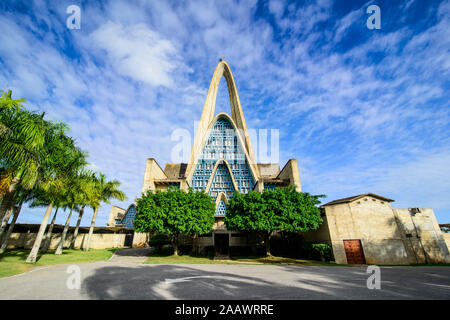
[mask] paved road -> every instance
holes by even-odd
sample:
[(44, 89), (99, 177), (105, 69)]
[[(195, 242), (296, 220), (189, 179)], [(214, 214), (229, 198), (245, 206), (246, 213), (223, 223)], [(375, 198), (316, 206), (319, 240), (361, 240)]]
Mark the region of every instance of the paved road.
[(381, 267), (381, 290), (369, 290), (366, 286), (368, 275), (365, 267), (318, 267), (251, 265), (143, 265), (131, 259), (113, 257), (110, 261), (78, 264), (81, 272), (81, 289), (68, 289), (66, 283), (69, 276), (67, 272), (68, 265), (61, 265), (39, 268), (24, 274), (0, 279), (0, 299), (445, 299), (450, 300), (450, 267)]

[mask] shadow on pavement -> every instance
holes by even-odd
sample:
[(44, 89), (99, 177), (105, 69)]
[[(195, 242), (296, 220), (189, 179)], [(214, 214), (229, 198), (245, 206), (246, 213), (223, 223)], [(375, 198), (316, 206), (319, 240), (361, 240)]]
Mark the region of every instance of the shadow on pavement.
[(217, 272), (184, 265), (137, 265), (135, 266), (108, 266), (97, 269), (93, 275), (83, 280), (83, 289), (91, 299), (237, 299), (420, 299), (450, 299), (449, 275), (446, 271), (440, 278), (432, 275), (426, 276), (420, 276), (421, 272), (412, 274), (404, 268), (396, 270), (392, 268), (386, 272), (382, 271), (382, 290), (369, 290), (365, 284), (369, 276), (364, 268), (307, 267), (287, 266), (269, 269), (265, 266), (257, 267), (254, 275), (247, 269), (247, 275), (238, 274), (240, 268), (228, 266), (225, 272)]

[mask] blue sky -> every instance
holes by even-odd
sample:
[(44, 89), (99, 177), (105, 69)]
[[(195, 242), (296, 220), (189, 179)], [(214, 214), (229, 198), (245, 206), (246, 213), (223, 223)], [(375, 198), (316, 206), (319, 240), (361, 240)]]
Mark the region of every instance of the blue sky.
[[(48, 118), (68, 122), (80, 147), (89, 151), (91, 166), (122, 182), (129, 199), (127, 203), (112, 203), (124, 207), (140, 194), (146, 158), (155, 157), (161, 166), (170, 161), (171, 150), (177, 142), (171, 141), (171, 134), (177, 127), (193, 131), (194, 122), (199, 120), (211, 77), (220, 57), (225, 58), (233, 72), (249, 129), (272, 128), (280, 130), (280, 166), (290, 158), (298, 158), (303, 191), (328, 195), (327, 201), (370, 191), (394, 199), (393, 207), (433, 207), (440, 223), (450, 222), (450, 120), (449, 95), (450, 63), (450, 1), (407, 0), (403, 1), (214, 1), (5, 1), (0, 3), (0, 89), (13, 89), (13, 96), (26, 98), (30, 107), (46, 111)], [(71, 3), (81, 7), (81, 30), (68, 30), (66, 9)], [(368, 30), (366, 7), (376, 3), (381, 9), (381, 30)], [(25, 208), (19, 219), (22, 223), (40, 223), (44, 210)], [(217, 110), (229, 112), (225, 81), (221, 81)], [(103, 205), (97, 220), (99, 225), (105, 225), (109, 214), (110, 205)], [(81, 224), (88, 225), (92, 214), (89, 210)], [(65, 216), (60, 215), (56, 223), (63, 223)]]

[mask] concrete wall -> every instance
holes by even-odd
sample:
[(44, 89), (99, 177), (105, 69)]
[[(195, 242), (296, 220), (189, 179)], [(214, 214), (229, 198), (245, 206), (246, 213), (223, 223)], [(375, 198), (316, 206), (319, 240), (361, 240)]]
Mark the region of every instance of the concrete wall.
[[(149, 233), (127, 233), (93, 233), (91, 241), (91, 248), (95, 249), (112, 248), (123, 248), (124, 246), (126, 235), (133, 235), (132, 247), (146, 247), (150, 238)], [(12, 233), (8, 245), (8, 249), (13, 249), (20, 248), (31, 249), (35, 241), (36, 233)], [(78, 234), (75, 244), (75, 248), (78, 249), (84, 247), (86, 243), (88, 235), (87, 233)], [(61, 239), (61, 233), (53, 233), (49, 249), (56, 249)], [(68, 234), (64, 244), (64, 248), (68, 248), (70, 246), (72, 239), (72, 234)]]
[(147, 247), (150, 237), (150, 233), (141, 233), (135, 232), (134, 234), (132, 247), (135, 248), (143, 247)]
[[(112, 248), (120, 248), (124, 247), (125, 238), (126, 234), (97, 234), (93, 233), (91, 240), (91, 248), (95, 249)], [(12, 233), (10, 239), (8, 243), (8, 249), (23, 248), (27, 249), (31, 249), (35, 240), (36, 233)], [(78, 234), (75, 244), (75, 248), (78, 249), (85, 246), (88, 236), (87, 232), (82, 234)], [(56, 249), (60, 241), (61, 237), (61, 233), (57, 233), (52, 235), (52, 237), (50, 245), (50, 249)], [(66, 238), (64, 245), (64, 248), (68, 248), (70, 245), (72, 239), (72, 235), (70, 233)]]
[(299, 233), (303, 236), (303, 240), (307, 242), (318, 243), (324, 243), (331, 244), (331, 239), (328, 225), (327, 216), (323, 217), (323, 221), (319, 228), (317, 230), (307, 231), (309, 232)]
[(442, 234), (446, 243), (448, 249), (450, 252), (450, 233), (444, 233)]
[(390, 203), (371, 196), (367, 196), (350, 202), (324, 206), (325, 214), (324, 221), (318, 230), (307, 232), (302, 234), (305, 241), (312, 242), (331, 243), (333, 250), (334, 258), (337, 263), (347, 264), (347, 260), (344, 247), (344, 240), (360, 239), (367, 264), (407, 264), (430, 263), (449, 263), (450, 257), (448, 246), (450, 241), (450, 237), (441, 232), (432, 209), (419, 209), (419, 213), (412, 215), (408, 209), (392, 209)]
[(126, 212), (126, 210), (117, 206), (113, 206), (115, 205), (111, 206), (109, 218), (106, 226), (113, 227), (115, 226), (115, 219), (122, 218)]
[(450, 256), (447, 244), (436, 220), (433, 210), (428, 208), (419, 208), (419, 212), (412, 214), (409, 209), (392, 209), (395, 215), (400, 229), (402, 233), (402, 237), (406, 248), (409, 254), (409, 259), (410, 263), (450, 263)]
[(157, 179), (167, 179), (167, 177), (164, 172), (156, 161), (156, 160), (152, 158), (148, 158), (146, 161), (146, 166), (144, 176), (142, 189), (142, 193), (144, 193), (148, 190), (155, 190), (155, 185), (154, 180)]
[(294, 185), (297, 191), (301, 193), (301, 185), (299, 172), (297, 160), (295, 159), (289, 159), (289, 160), (281, 171), (278, 176), (278, 178), (283, 179), (289, 179), (290, 183), (290, 185)]
[(343, 203), (330, 206), (325, 206), (325, 210), (334, 256), (336, 262), (346, 264), (347, 260), (344, 248), (343, 240), (360, 239), (367, 264), (410, 264), (406, 250), (391, 207), (389, 203), (370, 197), (365, 197), (353, 202), (347, 203)]

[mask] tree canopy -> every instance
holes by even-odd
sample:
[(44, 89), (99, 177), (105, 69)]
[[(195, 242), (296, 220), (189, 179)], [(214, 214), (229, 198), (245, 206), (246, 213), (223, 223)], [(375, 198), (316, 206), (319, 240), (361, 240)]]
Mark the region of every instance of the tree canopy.
[(273, 231), (304, 232), (318, 228), (322, 221), (320, 210), (316, 205), (320, 204), (319, 198), (324, 196), (318, 195), (312, 195), (308, 193), (297, 192), (294, 187), (290, 186), (271, 190), (266, 190), (262, 193), (252, 191), (246, 194), (235, 193), (233, 198), (230, 199), (227, 209), (227, 213), (225, 217), (225, 222), (227, 229), (232, 230), (251, 231), (256, 232), (264, 237), (267, 251), (270, 256), (270, 236)]
[(173, 188), (163, 192), (159, 191), (154, 192), (149, 191), (137, 200), (137, 214), (134, 222), (136, 232), (147, 232), (168, 234), (174, 247), (174, 254), (178, 255), (178, 238), (181, 234), (190, 235), (194, 235), (205, 234), (211, 232), (214, 222), (215, 206), (210, 196), (204, 192), (195, 192), (191, 189), (187, 192), (183, 190)]
[[(109, 199), (126, 200), (123, 192), (119, 190), (120, 182), (113, 180), (108, 182), (102, 173), (93, 173), (88, 170), (87, 153), (77, 146), (76, 140), (68, 135), (69, 128), (65, 123), (46, 120), (44, 112), (30, 111), (23, 104), (26, 99), (13, 99), (11, 89), (4, 92), (0, 90), (0, 197), (1, 201), (0, 210), (0, 236), (4, 231), (17, 202), (21, 208), (22, 203), (32, 201), (33, 206), (47, 206), (38, 234), (27, 261), (35, 262), (44, 231), (53, 206), (60, 207), (70, 207), (70, 212), (66, 222), (65, 231), (68, 227), (72, 210), (79, 211), (81, 215), (85, 206), (89, 206), (94, 209), (94, 213), (87, 243), (88, 248), (92, 233), (98, 208), (101, 202), (109, 203)], [(21, 209), (14, 214), (16, 219)], [(5, 238), (4, 243), (9, 240)]]

